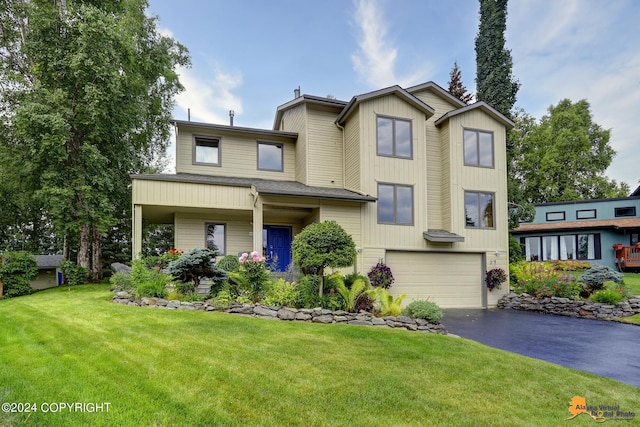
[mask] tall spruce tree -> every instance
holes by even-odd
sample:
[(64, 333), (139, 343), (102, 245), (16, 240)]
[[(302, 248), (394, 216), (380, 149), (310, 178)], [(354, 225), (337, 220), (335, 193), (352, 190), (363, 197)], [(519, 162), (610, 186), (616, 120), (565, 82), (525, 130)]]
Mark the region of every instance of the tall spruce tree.
[(45, 210), (50, 217), (56, 233), (63, 236), (67, 242), (76, 242), (77, 263), (90, 271), (92, 280), (98, 280), (101, 272), (101, 238), (117, 222), (119, 209), (113, 199), (124, 196), (130, 183), (128, 175), (142, 170), (157, 153), (164, 151), (168, 142), (170, 113), (174, 95), (182, 89), (175, 71), (177, 65), (189, 65), (187, 50), (171, 38), (158, 33), (155, 18), (146, 15), (147, 0), (100, 1), (96, 0), (5, 0), (0, 8), (0, 80), (4, 82), (1, 86), (0, 119), (5, 133), (0, 140), (2, 155), (0, 166), (12, 181), (12, 186), (30, 199), (30, 203)]
[(465, 86), (462, 82), (461, 72), (458, 65), (456, 60), (452, 69), (450, 72), (450, 79), (448, 83), (448, 91), (453, 95), (459, 99), (466, 104), (469, 104), (473, 99), (473, 94), (467, 92), (467, 88)]

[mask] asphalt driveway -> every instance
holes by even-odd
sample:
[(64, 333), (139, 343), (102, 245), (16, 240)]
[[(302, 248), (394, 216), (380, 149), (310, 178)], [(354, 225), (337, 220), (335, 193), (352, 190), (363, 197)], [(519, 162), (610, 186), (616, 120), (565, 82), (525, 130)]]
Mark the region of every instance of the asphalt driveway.
[(442, 322), (449, 333), (483, 343), (489, 346), (607, 377), (629, 384), (640, 387), (640, 326), (610, 322), (512, 310), (446, 309)]

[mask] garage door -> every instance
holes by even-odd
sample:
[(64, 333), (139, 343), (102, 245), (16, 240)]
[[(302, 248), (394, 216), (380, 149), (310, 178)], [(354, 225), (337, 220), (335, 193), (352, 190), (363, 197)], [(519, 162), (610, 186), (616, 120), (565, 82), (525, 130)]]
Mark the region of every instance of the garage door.
[(386, 263), (390, 267), (395, 280), (389, 291), (394, 295), (407, 293), (403, 306), (416, 299), (429, 299), (444, 308), (464, 308), (468, 307), (479, 308), (483, 306), (482, 265), (482, 255), (478, 254), (454, 253), (431, 253), (388, 251), (386, 255)]

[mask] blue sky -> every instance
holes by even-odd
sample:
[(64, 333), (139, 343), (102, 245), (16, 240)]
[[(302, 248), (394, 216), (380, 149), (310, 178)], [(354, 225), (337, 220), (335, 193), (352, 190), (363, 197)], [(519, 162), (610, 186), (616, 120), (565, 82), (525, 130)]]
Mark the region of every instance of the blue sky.
[[(474, 42), (479, 20), (478, 0), (180, 0), (150, 0), (150, 13), (159, 17), (159, 28), (189, 48), (193, 67), (180, 70), (181, 80), (187, 90), (176, 98), (175, 119), (186, 119), (188, 107), (193, 121), (228, 124), (228, 110), (235, 110), (234, 124), (240, 126), (272, 129), (276, 107), (293, 98), (293, 90), (299, 86), (303, 94), (334, 97), (348, 101), (352, 96), (396, 84), (406, 87), (431, 80), (446, 88), (454, 61), (458, 61), (464, 83), (469, 91), (475, 92), (475, 57)], [(512, 0), (509, 5), (506, 38), (514, 61), (513, 74), (521, 83), (516, 105), (538, 119), (562, 99), (589, 100), (595, 123), (613, 131), (610, 144), (618, 153), (607, 172), (608, 176), (636, 188), (640, 179), (640, 145), (635, 127), (640, 113), (640, 0)]]

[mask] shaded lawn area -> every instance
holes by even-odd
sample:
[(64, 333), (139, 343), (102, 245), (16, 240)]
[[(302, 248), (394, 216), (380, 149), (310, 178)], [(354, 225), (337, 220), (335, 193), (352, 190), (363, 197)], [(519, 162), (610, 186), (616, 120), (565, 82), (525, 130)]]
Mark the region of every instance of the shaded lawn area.
[[(50, 402), (110, 402), (109, 412), (0, 413), (0, 427), (26, 424), (34, 426), (201, 425), (434, 426), (585, 425), (595, 422), (585, 414), (566, 422), (572, 396), (584, 396), (588, 404), (605, 404), (640, 413), (640, 388), (488, 347), (465, 339), (406, 331), (347, 325), (326, 325), (268, 320), (218, 313), (147, 309), (111, 304), (107, 285), (86, 285), (70, 289), (58, 288), (0, 302), (0, 402), (32, 402), (38, 405)], [(616, 425), (635, 425), (634, 421), (619, 421)]]
[(640, 274), (636, 273), (626, 272), (624, 274), (624, 283), (631, 295), (640, 296)]

